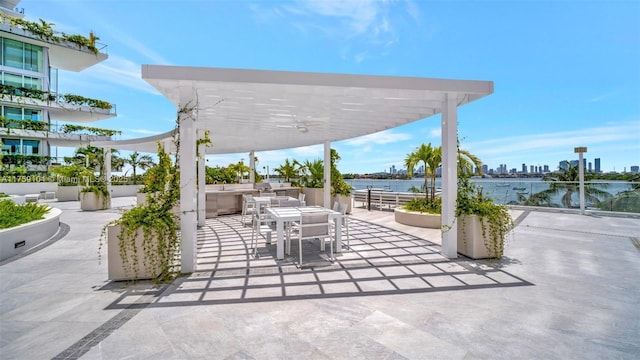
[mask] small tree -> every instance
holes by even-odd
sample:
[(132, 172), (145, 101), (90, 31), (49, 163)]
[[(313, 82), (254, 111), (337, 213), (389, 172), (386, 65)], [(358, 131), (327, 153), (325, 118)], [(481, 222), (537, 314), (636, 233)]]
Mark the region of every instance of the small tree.
[(145, 170), (155, 165), (153, 158), (149, 155), (140, 155), (137, 151), (130, 154), (128, 158), (123, 161), (129, 164), (132, 168), (132, 173), (134, 184), (137, 182), (137, 177), (136, 172), (137, 168)]

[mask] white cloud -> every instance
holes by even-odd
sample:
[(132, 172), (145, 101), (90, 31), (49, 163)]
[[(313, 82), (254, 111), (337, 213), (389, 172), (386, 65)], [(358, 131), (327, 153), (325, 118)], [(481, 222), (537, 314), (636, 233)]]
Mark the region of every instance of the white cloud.
[(148, 135), (156, 135), (162, 133), (161, 131), (148, 130), (144, 129), (127, 129), (122, 131), (125, 131), (139, 134)]
[[(276, 21), (280, 22), (285, 21), (299, 32), (306, 34), (321, 34), (326, 37), (336, 40), (339, 44), (342, 58), (359, 63), (371, 57), (367, 49), (359, 48), (350, 55), (348, 43), (356, 39), (361, 40), (368, 45), (388, 47), (398, 42), (399, 38), (395, 29), (396, 23), (390, 15), (395, 2), (371, 0), (333, 1), (300, 0), (286, 5), (275, 5), (271, 7), (253, 4), (248, 6), (258, 21), (264, 23)], [(416, 4), (407, 4), (405, 11), (410, 14), (410, 18), (420, 13)], [(377, 49), (375, 53), (380, 53)]]
[(639, 142), (640, 136), (640, 122), (627, 122), (592, 128), (586, 128), (568, 131), (555, 132), (531, 135), (498, 138), (480, 142), (461, 144), (462, 147), (481, 157), (485, 156), (492, 157), (498, 155), (514, 153), (521, 153), (524, 151), (540, 151), (545, 152), (556, 151), (560, 151), (564, 153), (573, 152), (573, 147), (580, 146), (592, 146), (598, 144), (631, 141)]
[(404, 141), (410, 139), (412, 135), (405, 133), (396, 133), (390, 130), (386, 130), (380, 132), (351, 139), (345, 141), (344, 143), (348, 145), (355, 146), (359, 146), (371, 144), (386, 144)]
[(98, 78), (102, 81), (107, 82), (141, 91), (147, 92), (147, 93), (159, 95), (158, 91), (141, 78), (141, 65), (121, 57), (113, 56), (106, 61), (95, 66), (90, 74)]
[(291, 149), (291, 151), (294, 155), (296, 157), (300, 156), (305, 157), (315, 157), (322, 158), (324, 153), (324, 146), (322, 145), (315, 145), (311, 146), (302, 147)]

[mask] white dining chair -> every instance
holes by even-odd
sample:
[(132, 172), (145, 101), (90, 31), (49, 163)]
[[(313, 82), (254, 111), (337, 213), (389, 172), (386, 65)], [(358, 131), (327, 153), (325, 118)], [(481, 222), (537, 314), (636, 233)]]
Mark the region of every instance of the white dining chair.
[(252, 194), (243, 194), (242, 197), (243, 197), (242, 212), (242, 224), (245, 225), (245, 217), (248, 216), (252, 216), (255, 211), (256, 207), (256, 204)]
[(338, 211), (342, 214), (342, 220), (341, 218), (342, 224), (342, 228), (345, 229), (346, 235), (347, 248), (351, 250), (349, 242), (349, 226), (350, 218), (348, 214), (347, 215), (347, 210), (348, 204), (346, 203), (339, 203), (339, 207)]
[(278, 207), (297, 207), (301, 206), (300, 200), (295, 199), (291, 199), (287, 198), (289, 199), (280, 199), (278, 203)]
[(299, 193), (298, 197), (298, 201), (299, 200), (301, 204), (300, 206), (306, 206), (306, 204), (305, 200), (306, 194), (304, 193)]
[(324, 210), (319, 210), (315, 211), (302, 212), (298, 221), (292, 222), (287, 235), (288, 239), (288, 247), (290, 252), (291, 241), (294, 237), (298, 239), (299, 256), (298, 263), (298, 267), (302, 269), (303, 263), (302, 240), (319, 240), (323, 241), (328, 238), (330, 243), (330, 250), (329, 261), (333, 262), (333, 249), (332, 230), (332, 222), (329, 216), (329, 212)]
[(252, 215), (252, 230), (250, 250), (253, 256), (257, 258), (260, 256), (257, 249), (258, 243), (258, 236), (260, 235), (264, 237), (266, 234), (266, 239), (268, 243), (271, 243), (271, 236), (273, 229), (274, 220), (266, 213), (266, 205), (258, 205)]

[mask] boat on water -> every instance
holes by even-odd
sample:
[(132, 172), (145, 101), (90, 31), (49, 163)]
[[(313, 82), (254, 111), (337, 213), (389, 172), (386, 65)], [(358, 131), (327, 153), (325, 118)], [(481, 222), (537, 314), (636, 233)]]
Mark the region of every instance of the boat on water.
[(526, 190), (526, 187), (513, 187), (513, 190), (520, 191), (522, 191)]
[(507, 187), (510, 185), (507, 183), (499, 183), (495, 185), (498, 187)]

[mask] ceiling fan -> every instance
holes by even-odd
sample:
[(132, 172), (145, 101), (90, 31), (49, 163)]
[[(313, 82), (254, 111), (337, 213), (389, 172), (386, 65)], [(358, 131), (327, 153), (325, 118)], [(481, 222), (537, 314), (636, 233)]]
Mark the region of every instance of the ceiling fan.
[[(295, 122), (293, 122), (282, 124), (276, 124), (277, 127), (284, 128), (291, 128), (296, 129), (302, 133), (307, 133), (309, 130), (309, 128), (318, 127), (322, 126), (325, 122), (317, 120), (312, 120), (302, 121), (298, 119), (294, 116)], [(308, 118), (311, 119), (310, 115)]]

